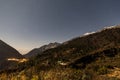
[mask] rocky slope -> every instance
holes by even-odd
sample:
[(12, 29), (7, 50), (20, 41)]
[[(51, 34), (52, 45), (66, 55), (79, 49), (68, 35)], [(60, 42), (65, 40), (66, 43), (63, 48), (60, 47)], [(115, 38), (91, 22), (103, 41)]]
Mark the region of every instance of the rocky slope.
[(44, 51), (43, 53), (31, 58), (30, 59), (29, 61), (18, 65), (21, 65), (15, 69), (11, 69), (1, 73), (0, 78), (4, 80), (4, 79), (8, 78), (7, 75), (8, 73), (9, 75), (9, 79), (13, 79), (14, 80), (18, 78), (21, 80), (28, 80), (32, 79), (39, 80), (120, 80), (119, 75), (120, 63), (120, 27), (119, 25), (117, 26), (104, 28), (103, 30), (100, 30), (96, 32), (88, 33), (80, 37), (75, 38), (64, 43), (57, 47)]
[(45, 51), (46, 50), (54, 48), (60, 45), (61, 44), (56, 42), (54, 43), (50, 43), (47, 45), (41, 46), (40, 48), (36, 48), (32, 50), (26, 54), (24, 56), (28, 58), (31, 57), (32, 57)]

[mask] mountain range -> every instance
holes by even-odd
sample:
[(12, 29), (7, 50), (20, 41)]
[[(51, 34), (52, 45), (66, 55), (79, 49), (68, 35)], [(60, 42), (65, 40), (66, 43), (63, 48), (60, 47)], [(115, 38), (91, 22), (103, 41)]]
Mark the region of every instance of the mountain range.
[(35, 56), (31, 57), (29, 57), (29, 59), (27, 62), (19, 63), (17, 67), (15, 68), (5, 70), (7, 71), (2, 71), (0, 74), (0, 79), (4, 79), (3, 80), (7, 79), (8, 73), (9, 75), (9, 79), (12, 80), (12, 79), (15, 80), (19, 78), (19, 80), (31, 80), (29, 79), (38, 80), (120, 80), (120, 56), (120, 25), (116, 25), (118, 26), (113, 26), (107, 27), (101, 30), (99, 30), (95, 32), (86, 33), (82, 36), (72, 39), (68, 41), (64, 42), (58, 46), (57, 46), (53, 48), (45, 49), (47, 48), (37, 48), (44, 50), (41, 52), (37, 51), (37, 55), (36, 56), (36, 52), (30, 53), (33, 54), (35, 53)]
[(54, 43), (50, 43), (47, 45), (41, 46), (40, 48), (36, 48), (32, 50), (23, 56), (25, 56), (27, 58), (32, 57), (45, 51), (46, 50), (54, 48), (59, 46), (61, 44), (56, 42)]

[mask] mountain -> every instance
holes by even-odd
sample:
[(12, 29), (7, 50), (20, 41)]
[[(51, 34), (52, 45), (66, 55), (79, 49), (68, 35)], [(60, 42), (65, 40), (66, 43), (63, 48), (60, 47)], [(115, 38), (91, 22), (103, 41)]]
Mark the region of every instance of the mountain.
[(54, 48), (60, 45), (61, 44), (56, 42), (54, 43), (50, 43), (47, 45), (41, 46), (40, 48), (36, 48), (32, 50), (26, 54), (24, 56), (28, 58), (31, 57), (32, 57), (45, 51), (46, 50), (53, 48)]
[(23, 56), (15, 49), (1, 40), (0, 41), (0, 69), (5, 67), (7, 67), (3, 65), (8, 65), (8, 61), (9, 63), (8, 58), (23, 58)]
[(21, 64), (20, 63), (17, 69), (9, 69), (5, 72), (1, 72), (0, 75), (0, 79), (6, 80), (5, 79), (8, 77), (4, 77), (9, 75), (9, 79), (18, 79), (17, 75), (21, 76), (19, 78), (19, 80), (31, 80), (29, 79), (38, 80), (120, 80), (120, 56), (120, 25), (118, 25), (116, 26), (108, 27), (98, 31), (89, 33), (85, 33), (84, 35), (70, 40), (63, 43), (57, 47), (46, 50), (40, 54), (29, 59), (30, 60), (26, 62)]

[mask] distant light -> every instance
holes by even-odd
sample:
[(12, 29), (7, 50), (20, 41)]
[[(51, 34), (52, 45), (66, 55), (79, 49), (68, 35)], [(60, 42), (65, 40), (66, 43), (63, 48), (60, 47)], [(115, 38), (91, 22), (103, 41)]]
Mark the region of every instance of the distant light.
[(11, 58), (6, 59), (9, 61), (15, 61), (20, 63), (28, 61), (28, 59), (23, 58), (23, 59)]

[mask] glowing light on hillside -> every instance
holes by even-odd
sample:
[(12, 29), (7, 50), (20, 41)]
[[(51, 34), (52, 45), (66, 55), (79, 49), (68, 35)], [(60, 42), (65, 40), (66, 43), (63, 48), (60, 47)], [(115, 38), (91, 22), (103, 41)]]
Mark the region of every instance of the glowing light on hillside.
[(23, 58), (23, 59), (11, 58), (6, 59), (9, 61), (15, 61), (20, 63), (28, 61), (28, 59)]

